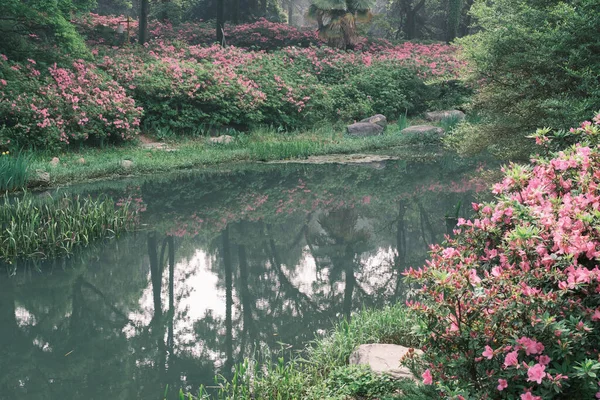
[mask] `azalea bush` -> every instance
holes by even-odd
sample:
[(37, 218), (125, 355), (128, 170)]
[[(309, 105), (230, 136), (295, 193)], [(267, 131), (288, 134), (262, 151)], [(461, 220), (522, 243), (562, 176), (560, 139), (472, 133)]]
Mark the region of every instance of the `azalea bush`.
[(32, 147), (51, 148), (64, 147), (71, 143), (91, 142), (95, 144), (107, 142), (129, 140), (138, 133), (142, 110), (136, 106), (135, 101), (125, 93), (123, 88), (92, 65), (81, 60), (73, 61), (71, 68), (60, 67), (55, 64), (47, 68), (38, 68), (36, 61), (30, 58), (26, 64), (13, 62), (0, 54), (0, 116), (1, 136), (15, 147)]
[(252, 51), (232, 46), (224, 48), (218, 45), (192, 45), (180, 40), (155, 39), (145, 48), (114, 48), (110, 46), (96, 46), (93, 50), (98, 60), (98, 65), (119, 83), (145, 110), (144, 126), (154, 130), (167, 128), (181, 134), (189, 134), (197, 131), (199, 127), (230, 125), (245, 127), (268, 125), (290, 129), (308, 128), (322, 122), (358, 120), (377, 113), (382, 113), (392, 120), (404, 114), (415, 114), (424, 110), (427, 103), (436, 99), (438, 92), (424, 82), (431, 77), (454, 77), (461, 65), (454, 56), (455, 48), (443, 45), (416, 45), (408, 43), (377, 54), (368, 52), (344, 52), (324, 47), (290, 47), (272, 52)]
[(435, 246), (425, 267), (406, 271), (408, 280), (421, 286), (416, 297), (410, 304), (420, 318), (420, 331), (426, 341), (424, 383), (435, 385), (446, 397), (468, 399), (510, 399), (533, 400), (560, 398), (600, 399), (600, 195), (600, 150), (598, 146), (600, 114), (569, 132), (553, 133), (546, 129), (538, 131), (535, 136), (538, 143), (550, 148), (557, 139), (571, 134), (580, 142), (565, 150), (534, 158), (531, 165), (512, 165), (504, 170), (505, 178), (494, 187), (495, 202), (472, 204), (477, 216), (471, 221), (460, 220), (457, 235), (443, 246)]

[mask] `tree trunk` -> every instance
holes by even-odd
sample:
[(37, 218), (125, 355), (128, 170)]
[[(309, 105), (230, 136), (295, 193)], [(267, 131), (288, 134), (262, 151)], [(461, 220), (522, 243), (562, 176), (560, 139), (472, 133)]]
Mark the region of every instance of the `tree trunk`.
[(288, 0), (288, 23), (289, 25), (293, 25), (293, 13), (294, 5), (293, 0)]
[(267, 16), (268, 0), (261, 0), (261, 16), (266, 18)]
[(147, 40), (148, 23), (149, 5), (149, 0), (141, 0), (141, 8), (139, 20), (139, 43), (143, 45)]
[(232, 263), (231, 259), (229, 233), (229, 228), (226, 227), (222, 235), (222, 251), (225, 274), (226, 300), (226, 323), (225, 321), (226, 333), (225, 341), (226, 359), (224, 367), (226, 376), (230, 375), (233, 365), (233, 345), (232, 322), (233, 293)]
[(239, 24), (240, 20), (240, 0), (233, 0), (231, 15), (232, 15), (232, 22), (235, 24)]
[(224, 0), (217, 0), (216, 8), (216, 32), (217, 42), (224, 47)]
[(453, 41), (457, 36), (461, 18), (462, 8), (463, 3), (462, 0), (449, 0), (448, 5), (448, 16), (447, 20), (446, 41), (449, 43)]

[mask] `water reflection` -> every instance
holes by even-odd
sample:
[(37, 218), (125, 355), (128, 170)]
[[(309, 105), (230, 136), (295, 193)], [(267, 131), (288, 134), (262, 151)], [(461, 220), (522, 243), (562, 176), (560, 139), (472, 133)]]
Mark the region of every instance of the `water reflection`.
[(403, 269), (423, 263), (429, 245), (444, 238), (449, 218), (458, 203), (470, 204), (478, 190), (485, 188), (473, 163), (410, 164), (397, 161), (378, 168), (327, 166), (286, 166), (258, 168), (225, 175), (188, 175), (175, 179), (155, 178), (108, 187), (89, 187), (81, 189), (91, 192), (108, 192), (117, 197), (131, 197), (141, 206), (146, 230), (88, 250), (69, 262), (45, 265), (42, 273), (31, 269), (18, 269), (16, 276), (0, 278), (0, 398), (57, 399), (72, 398), (105, 399), (158, 398), (167, 384), (172, 388), (196, 389), (200, 384), (210, 384), (217, 371), (227, 376), (233, 366), (258, 347), (301, 349), (319, 331), (364, 306), (373, 308), (404, 297), (407, 289), (400, 278)]

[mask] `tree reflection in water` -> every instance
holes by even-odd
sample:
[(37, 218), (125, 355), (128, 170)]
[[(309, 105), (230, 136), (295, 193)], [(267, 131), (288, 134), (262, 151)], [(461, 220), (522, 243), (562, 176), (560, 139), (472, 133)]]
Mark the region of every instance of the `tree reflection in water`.
[(188, 175), (165, 182), (153, 178), (116, 188), (88, 189), (120, 196), (135, 195), (148, 207), (142, 222), (153, 228), (90, 249), (59, 267), (52, 263), (42, 266), (42, 272), (20, 268), (14, 277), (0, 277), (0, 398), (57, 399), (71, 398), (106, 399), (156, 398), (166, 387), (193, 390), (201, 384), (210, 385), (216, 372), (230, 376), (234, 364), (253, 354), (256, 348), (299, 350), (319, 331), (362, 307), (376, 307), (404, 298), (407, 290), (400, 277), (405, 267), (422, 264), (429, 244), (446, 234), (445, 216), (459, 203), (469, 204), (479, 186), (472, 183), (471, 168), (462, 167), (467, 173), (448, 176), (447, 166), (427, 165), (427, 170), (399, 162), (377, 169), (328, 166), (310, 167), (282, 167), (231, 174), (225, 177)]

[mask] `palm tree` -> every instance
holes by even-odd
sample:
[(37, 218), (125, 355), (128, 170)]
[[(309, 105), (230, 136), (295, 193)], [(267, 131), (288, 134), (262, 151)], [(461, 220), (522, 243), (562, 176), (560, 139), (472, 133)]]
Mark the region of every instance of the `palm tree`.
[(309, 16), (313, 18), (317, 21), (319, 34), (322, 39), (327, 41), (330, 46), (342, 49), (352, 49), (356, 43), (357, 38), (356, 27), (357, 22), (368, 21), (372, 15), (370, 11), (374, 4), (374, 0), (314, 0), (309, 9)]

